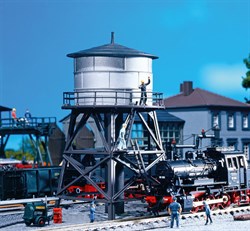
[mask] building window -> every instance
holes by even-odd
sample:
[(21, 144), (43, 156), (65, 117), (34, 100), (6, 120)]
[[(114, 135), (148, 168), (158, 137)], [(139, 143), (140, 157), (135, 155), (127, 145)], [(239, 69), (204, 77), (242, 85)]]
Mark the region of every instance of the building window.
[[(178, 123), (159, 123), (160, 135), (163, 143), (168, 142), (172, 142), (174, 139), (178, 145), (181, 141), (182, 129), (182, 125)], [(142, 148), (147, 146), (148, 142), (148, 131), (144, 130), (143, 125), (140, 123), (134, 123), (132, 127), (132, 131), (131, 138), (133, 139), (137, 139), (138, 143)]]
[(144, 145), (144, 140), (143, 127), (141, 123), (134, 123), (132, 127), (132, 136), (131, 134), (132, 139), (137, 139), (139, 145)]
[(249, 115), (247, 114), (242, 114), (242, 129), (244, 130), (248, 130), (249, 128)]
[(243, 150), (247, 160), (249, 160), (249, 144), (243, 144)]
[(229, 115), (228, 113), (228, 122), (227, 120), (228, 124), (227, 122), (228, 126), (228, 130), (235, 130), (236, 126), (235, 128), (235, 114), (234, 113), (230, 113)]
[(242, 144), (242, 148), (247, 160), (250, 160), (250, 148), (249, 150), (250, 146), (250, 138), (242, 138), (241, 140)]
[(237, 150), (238, 141), (237, 138), (228, 138), (227, 141), (227, 146), (229, 147), (233, 147), (235, 151), (236, 150)]
[(182, 129), (180, 125), (176, 123), (161, 123), (159, 124), (160, 130), (160, 134), (163, 142), (172, 142), (174, 139), (178, 145), (179, 144), (181, 139), (181, 129)]
[(220, 128), (220, 120), (219, 113), (217, 112), (213, 112), (212, 117), (212, 127), (215, 128)]

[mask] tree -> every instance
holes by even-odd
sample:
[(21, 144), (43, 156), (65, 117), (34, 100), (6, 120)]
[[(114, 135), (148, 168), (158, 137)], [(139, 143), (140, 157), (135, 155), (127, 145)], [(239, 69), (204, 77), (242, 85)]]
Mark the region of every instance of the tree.
[[(31, 139), (23, 136), (21, 142), (20, 142), (18, 150), (10, 149), (6, 149), (5, 154), (7, 158), (13, 158), (19, 160), (23, 160), (24, 156), (27, 161), (33, 161), (35, 158), (37, 153), (37, 149), (34, 145)], [(40, 147), (41, 152), (44, 152), (44, 148), (43, 148), (42, 144), (39, 144), (39, 149)]]
[[(242, 77), (242, 87), (246, 89), (247, 91), (249, 87), (250, 89), (250, 55), (249, 53), (249, 57), (244, 59), (243, 61), (245, 64), (248, 70), (246, 73), (246, 77)], [(246, 103), (249, 103), (250, 105), (250, 99), (245, 97), (244, 100), (245, 98)]]

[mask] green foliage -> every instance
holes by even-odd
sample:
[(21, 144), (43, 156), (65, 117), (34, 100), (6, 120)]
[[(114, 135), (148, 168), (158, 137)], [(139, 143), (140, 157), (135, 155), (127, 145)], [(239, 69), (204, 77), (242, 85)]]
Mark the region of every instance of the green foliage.
[[(250, 87), (250, 71), (249, 69), (246, 73), (246, 76), (244, 77), (242, 77), (242, 87), (246, 89), (247, 91)], [(250, 55), (249, 53), (249, 57), (244, 59), (243, 61), (245, 64), (248, 70), (249, 68), (250, 70)], [(245, 99), (246, 103), (250, 103), (250, 100), (249, 99), (245, 97)]]
[(247, 68), (250, 69), (250, 53), (248, 59), (246, 57), (243, 61), (246, 65)]
[(250, 89), (250, 76), (246, 76), (248, 77), (243, 78), (242, 83), (242, 87), (246, 89), (246, 91), (249, 87)]
[[(24, 137), (20, 143), (19, 146), (18, 150), (11, 149), (7, 149), (5, 150), (5, 154), (7, 158), (13, 158), (18, 160), (22, 160), (24, 156), (27, 161), (33, 161), (37, 153), (37, 151), (32, 141), (29, 137)], [(42, 145), (42, 144), (39, 144), (39, 147), (42, 153), (46, 151), (44, 149)]]
[(18, 160), (22, 160), (25, 155), (27, 161), (31, 160), (32, 161), (34, 160), (34, 156), (31, 154), (27, 152), (23, 153), (22, 150), (18, 150), (8, 149), (5, 151), (6, 157), (7, 158), (13, 158)]

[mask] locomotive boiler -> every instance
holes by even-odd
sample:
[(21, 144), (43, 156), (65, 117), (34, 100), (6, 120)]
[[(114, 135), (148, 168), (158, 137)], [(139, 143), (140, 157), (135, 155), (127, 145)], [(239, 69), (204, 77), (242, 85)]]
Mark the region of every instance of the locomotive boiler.
[(202, 159), (197, 159), (199, 160), (186, 160), (166, 161), (162, 161), (157, 165), (156, 170), (156, 174), (161, 181), (163, 180), (165, 184), (167, 184), (170, 186), (174, 184), (175, 185), (189, 184), (196, 185), (200, 184), (201, 180), (203, 184), (206, 178), (208, 182), (208, 177), (215, 171), (217, 170), (217, 165), (215, 161), (211, 161)]

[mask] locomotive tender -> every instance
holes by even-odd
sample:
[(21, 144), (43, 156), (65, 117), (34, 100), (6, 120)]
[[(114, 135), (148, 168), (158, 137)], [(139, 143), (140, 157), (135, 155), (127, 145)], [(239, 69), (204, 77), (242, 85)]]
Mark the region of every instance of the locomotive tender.
[(160, 184), (153, 186), (152, 195), (149, 195), (145, 198), (151, 208), (157, 206), (158, 210), (165, 208), (172, 202), (172, 197), (175, 196), (182, 205), (184, 211), (189, 211), (196, 212), (203, 209), (203, 202), (205, 199), (212, 209), (219, 208), (224, 208), (228, 206), (232, 203), (237, 205), (250, 204), (250, 169), (244, 153), (230, 150), (224, 151), (222, 149), (214, 148), (208, 148), (207, 150), (198, 153), (196, 159), (177, 160), (169, 161), (161, 161), (157, 164), (155, 173), (156, 177)]

